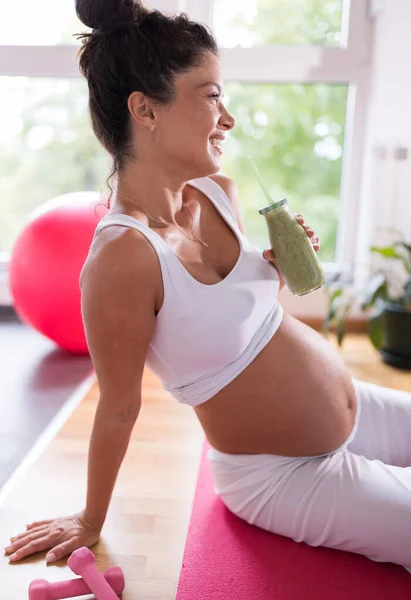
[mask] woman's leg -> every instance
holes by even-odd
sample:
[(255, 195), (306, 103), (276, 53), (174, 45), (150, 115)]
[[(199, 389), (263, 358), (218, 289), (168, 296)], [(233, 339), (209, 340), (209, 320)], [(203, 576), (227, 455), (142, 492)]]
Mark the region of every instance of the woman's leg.
[(313, 546), (323, 546), (364, 555), (378, 562), (390, 562), (411, 568), (411, 469), (387, 465), (378, 460), (372, 460), (344, 449), (322, 457), (299, 458), (270, 455), (227, 455), (211, 449), (209, 455), (215, 483), (215, 490), (229, 510), (249, 523), (264, 529)]
[(346, 449), (356, 454), (362, 455), (369, 459), (380, 460), (389, 465), (404, 467), (411, 467), (411, 394), (404, 392), (353, 379), (360, 409), (357, 427), (354, 438)]

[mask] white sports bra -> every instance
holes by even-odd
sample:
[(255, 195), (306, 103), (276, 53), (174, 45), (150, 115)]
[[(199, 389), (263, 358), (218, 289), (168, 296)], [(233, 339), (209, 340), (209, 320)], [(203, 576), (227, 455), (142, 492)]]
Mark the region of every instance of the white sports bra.
[(95, 234), (104, 227), (115, 225), (135, 228), (145, 236), (157, 253), (162, 275), (164, 295), (163, 305), (157, 315), (154, 333), (145, 359), (148, 368), (158, 376), (164, 388), (180, 402), (193, 406), (203, 403), (212, 397), (242, 372), (271, 339), (282, 321), (283, 309), (277, 298), (280, 286), (278, 273), (271, 263), (263, 258), (261, 249), (252, 244), (239, 229), (228, 197), (219, 185), (208, 177), (190, 180), (188, 184), (200, 190), (211, 202), (236, 235), (240, 246), (239, 258), (230, 273), (221, 281), (212, 285), (202, 284), (192, 277), (169, 246), (158, 234), (138, 220), (128, 215), (107, 215), (99, 222)]

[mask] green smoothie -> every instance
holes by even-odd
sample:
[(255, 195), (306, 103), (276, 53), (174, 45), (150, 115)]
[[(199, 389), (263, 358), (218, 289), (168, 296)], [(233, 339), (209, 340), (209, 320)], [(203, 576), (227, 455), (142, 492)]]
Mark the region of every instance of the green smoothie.
[(266, 219), (271, 247), (287, 286), (294, 295), (301, 296), (320, 288), (325, 282), (323, 270), (310, 240), (302, 226), (297, 222), (294, 215), (289, 209), (287, 199), (271, 204), (259, 210)]

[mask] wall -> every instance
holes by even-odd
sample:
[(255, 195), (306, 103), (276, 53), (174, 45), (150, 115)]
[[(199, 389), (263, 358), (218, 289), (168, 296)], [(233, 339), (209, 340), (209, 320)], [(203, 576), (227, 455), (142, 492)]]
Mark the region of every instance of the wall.
[[(411, 242), (411, 67), (411, 2), (407, 0), (389, 0), (377, 3), (382, 6), (382, 12), (378, 17), (375, 25), (374, 50), (370, 94), (370, 105), (365, 152), (365, 166), (363, 184), (360, 235), (362, 243), (357, 262), (357, 282), (361, 281), (370, 263), (378, 265), (380, 261), (371, 258), (367, 248), (372, 243), (382, 244), (392, 242), (391, 235), (381, 230), (388, 226), (401, 228)], [(395, 155), (403, 155), (403, 159), (397, 160)]]

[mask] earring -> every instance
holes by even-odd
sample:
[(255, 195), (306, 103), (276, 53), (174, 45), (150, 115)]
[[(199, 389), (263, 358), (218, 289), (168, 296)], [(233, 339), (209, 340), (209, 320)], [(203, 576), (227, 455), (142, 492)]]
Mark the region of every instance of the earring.
[(150, 126), (150, 131), (153, 132), (155, 130), (156, 126), (157, 125), (153, 124)]

